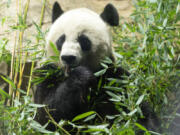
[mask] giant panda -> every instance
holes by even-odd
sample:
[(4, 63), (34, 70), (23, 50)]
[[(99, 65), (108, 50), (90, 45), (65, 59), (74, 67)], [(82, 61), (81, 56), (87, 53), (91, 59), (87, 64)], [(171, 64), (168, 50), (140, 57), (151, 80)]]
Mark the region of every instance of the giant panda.
[[(95, 76), (94, 73), (95, 73), (103, 68), (101, 62), (108, 57), (112, 61), (111, 65), (115, 61), (114, 54), (112, 46), (112, 38), (110, 32), (109, 26), (118, 26), (119, 22), (119, 16), (117, 11), (115, 7), (111, 4), (106, 5), (103, 11), (100, 15), (86, 8), (81, 8), (75, 9), (65, 12), (61, 8), (59, 4), (56, 1), (53, 6), (52, 13), (52, 25), (49, 31), (46, 41), (47, 41), (46, 48), (47, 54), (47, 58), (51, 57), (56, 56), (52, 44), (54, 44), (60, 53), (59, 57), (59, 61), (52, 64), (46, 65), (41, 67), (40, 69), (52, 71), (51, 75), (46, 76), (44, 80), (40, 83), (37, 86), (34, 98), (35, 103), (47, 105), (49, 113), (57, 123), (61, 120), (72, 120), (76, 115), (84, 113), (93, 110), (97, 112), (103, 119), (107, 115), (111, 115), (118, 114), (116, 108), (113, 103), (109, 101), (109, 97), (106, 93), (103, 87), (97, 88), (98, 86), (99, 80), (101, 80), (101, 84), (106, 84), (106, 78), (122, 78), (129, 75), (127, 71), (120, 67), (116, 67), (116, 70), (114, 70), (113, 66), (109, 66), (105, 73), (99, 77)], [(39, 123), (43, 125), (47, 123), (49, 119), (47, 112), (44, 108), (39, 108), (37, 114), (36, 119)], [(55, 130), (56, 126), (51, 123), (46, 128), (50, 130)], [(89, 94), (91, 98), (89, 102), (88, 98)], [(95, 90), (100, 89), (98, 92)]]

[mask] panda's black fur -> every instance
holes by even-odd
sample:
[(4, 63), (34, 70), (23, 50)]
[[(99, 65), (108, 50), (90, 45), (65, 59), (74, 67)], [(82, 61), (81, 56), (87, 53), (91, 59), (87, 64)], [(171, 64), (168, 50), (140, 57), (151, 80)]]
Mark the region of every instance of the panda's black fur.
[[(118, 114), (118, 112), (115, 108), (114, 104), (107, 99), (111, 98), (105, 93), (105, 89), (101, 88), (98, 93), (89, 90), (91, 89), (96, 90), (98, 85), (99, 79), (102, 79), (101, 86), (102, 86), (107, 82), (106, 78), (120, 78), (125, 75), (129, 75), (129, 73), (120, 67), (115, 70), (114, 72), (114, 68), (108, 68), (105, 74), (99, 77), (95, 77), (94, 73), (86, 67), (80, 66), (76, 67), (69, 75), (66, 79), (64, 76), (64, 72), (53, 64), (48, 65), (44, 66), (39, 69), (44, 71), (48, 70), (55, 71), (48, 76), (42, 76), (47, 78), (37, 85), (37, 88), (34, 99), (35, 103), (48, 105), (48, 110), (57, 123), (62, 119), (67, 120), (71, 120), (79, 114), (89, 111), (92, 109), (102, 116), (103, 118), (107, 115), (111, 115)], [(43, 125), (47, 123), (49, 118), (44, 108), (40, 108), (36, 117), (36, 120), (40, 122)], [(55, 126), (51, 124), (47, 128), (54, 131)], [(87, 97), (90, 93), (92, 100), (87, 103)], [(96, 105), (93, 104), (96, 102)]]
[[(57, 122), (61, 120), (62, 119), (68, 120), (72, 120), (75, 116), (82, 113), (83, 112), (87, 111), (88, 107), (87, 105), (86, 96), (87, 96), (89, 87), (94, 83), (95, 79), (92, 72), (90, 71), (85, 67), (84, 67), (78, 66), (80, 67), (75, 68), (64, 81), (58, 80), (59, 74), (58, 76), (58, 71), (54, 73), (47, 78), (41, 83), (37, 85), (37, 90), (35, 96), (35, 103), (47, 104), (50, 113)], [(47, 123), (48, 119), (49, 119), (44, 109), (43, 108), (38, 110), (38, 116), (37, 120), (42, 124), (43, 124)], [(54, 129), (54, 128), (53, 124), (51, 127), (51, 124), (48, 128), (52, 130)], [(51, 70), (52, 67), (48, 67), (49, 69), (47, 70)]]
[[(45, 108), (39, 108), (37, 113), (36, 120), (44, 126), (50, 119), (48, 115), (46, 111), (49, 111), (50, 114), (56, 122), (58, 122), (63, 119), (64, 120), (72, 120), (76, 116), (85, 112), (92, 110), (96, 112), (104, 119), (106, 115), (112, 115), (119, 114), (118, 110), (115, 107), (113, 103), (109, 101), (109, 97), (106, 92), (106, 90), (102, 86), (98, 92), (92, 91), (91, 92), (89, 88), (96, 90), (98, 85), (99, 80), (101, 79), (101, 86), (107, 83), (107, 78), (116, 78), (123, 79), (123, 76), (128, 76), (130, 75), (127, 71), (120, 67), (116, 68), (108, 68), (105, 74), (99, 77), (95, 77), (92, 71), (85, 67), (81, 66), (76, 67), (69, 75), (67, 78), (64, 78), (64, 74), (62, 70), (57, 67), (53, 64), (48, 65), (44, 66), (39, 69), (44, 71), (49, 70), (55, 71), (51, 75), (45, 76), (40, 76), (46, 78), (45, 80), (37, 85), (37, 90), (35, 94), (35, 103), (49, 105), (45, 112)], [(144, 103), (140, 106), (143, 112), (144, 118), (139, 119), (138, 122), (145, 126), (148, 129), (155, 130), (159, 126), (159, 122), (157, 117), (148, 103)], [(46, 129), (52, 130), (52, 131), (56, 130), (56, 126), (50, 122)], [(88, 103), (87, 99), (88, 94), (92, 98)]]
[[(58, 122), (63, 119), (64, 120), (72, 120), (76, 116), (91, 110), (96, 111), (103, 119), (107, 115), (111, 115), (118, 114), (118, 111), (112, 102), (109, 101), (109, 97), (106, 92), (106, 91), (102, 86), (107, 83), (107, 78), (114, 78), (123, 79), (123, 76), (128, 76), (130, 75), (127, 71), (120, 67), (114, 67), (114, 65), (110, 65), (106, 72), (102, 76), (96, 77), (92, 70), (85, 66), (79, 65), (69, 72), (69, 75), (65, 77), (64, 71), (57, 66), (53, 64), (49, 64), (40, 68), (40, 70), (52, 71), (51, 74), (46, 75), (42, 74), (40, 76), (46, 78), (42, 82), (38, 84), (36, 90), (34, 98), (35, 103), (42, 104), (46, 104), (48, 108), (39, 108), (35, 119), (42, 125), (46, 124), (50, 118), (49, 117), (46, 111), (48, 111), (55, 121)], [(110, 4), (105, 8), (103, 13), (100, 15), (104, 21), (113, 26), (117, 26), (119, 22), (118, 14), (115, 8)], [(145, 118), (140, 120), (139, 122), (146, 126), (151, 128), (152, 130), (155, 125), (153, 125), (157, 119), (153, 112), (150, 108), (149, 105), (143, 104), (141, 109), (146, 110), (144, 114)], [(56, 2), (54, 5), (53, 12), (55, 12), (52, 17), (52, 22), (54, 22), (63, 12), (60, 7)], [(55, 124), (50, 123), (46, 128), (50, 130), (55, 130), (56, 128)], [(92, 90), (97, 90), (98, 84), (101, 78), (101, 86), (98, 92)], [(89, 94), (91, 98), (89, 102), (87, 98)], [(58, 8), (59, 10), (55, 9)]]

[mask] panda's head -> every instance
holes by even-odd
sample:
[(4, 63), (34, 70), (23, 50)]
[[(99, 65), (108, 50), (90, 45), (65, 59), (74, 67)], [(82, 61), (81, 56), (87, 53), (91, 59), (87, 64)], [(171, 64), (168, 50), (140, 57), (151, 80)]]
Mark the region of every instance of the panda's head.
[(111, 37), (108, 25), (113, 26), (117, 26), (119, 23), (119, 18), (117, 10), (115, 9), (113, 5), (109, 4), (105, 7), (103, 12), (99, 15), (91, 10), (85, 8), (81, 8), (72, 10), (65, 12), (64, 13), (60, 6), (57, 2), (54, 3), (52, 14), (52, 21), (53, 23), (50, 29), (49, 33), (47, 37), (47, 44), (46, 48), (48, 57), (56, 55), (55, 54), (50, 44), (53, 43), (57, 48), (60, 52), (59, 61), (60, 65), (67, 70), (80, 65), (85, 66), (95, 72), (100, 69), (100, 64), (101, 60), (107, 57), (113, 58), (113, 55), (111, 43)]

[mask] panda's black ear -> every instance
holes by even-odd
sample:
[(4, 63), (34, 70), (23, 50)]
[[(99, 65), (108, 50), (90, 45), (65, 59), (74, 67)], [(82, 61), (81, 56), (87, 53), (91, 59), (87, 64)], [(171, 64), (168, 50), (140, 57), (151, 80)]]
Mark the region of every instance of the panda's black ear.
[(55, 2), (53, 6), (52, 13), (52, 23), (60, 16), (62, 15), (64, 11), (62, 10), (58, 2)]
[(104, 9), (104, 10), (100, 15), (103, 20), (107, 23), (112, 26), (118, 26), (119, 24), (119, 17), (118, 12), (115, 7), (111, 4), (107, 4), (105, 8)]

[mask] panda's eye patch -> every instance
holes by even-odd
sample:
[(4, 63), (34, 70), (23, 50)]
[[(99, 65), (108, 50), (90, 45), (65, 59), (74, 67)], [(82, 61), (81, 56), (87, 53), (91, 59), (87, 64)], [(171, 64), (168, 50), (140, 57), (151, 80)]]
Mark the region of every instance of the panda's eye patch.
[(57, 49), (60, 50), (61, 50), (61, 49), (66, 37), (65, 38), (65, 34), (61, 35), (63, 36), (60, 36), (56, 42)]
[(82, 36), (81, 34), (78, 38), (78, 42), (79, 42), (81, 47), (83, 51), (89, 51), (91, 48), (91, 42), (87, 36), (82, 34)]

